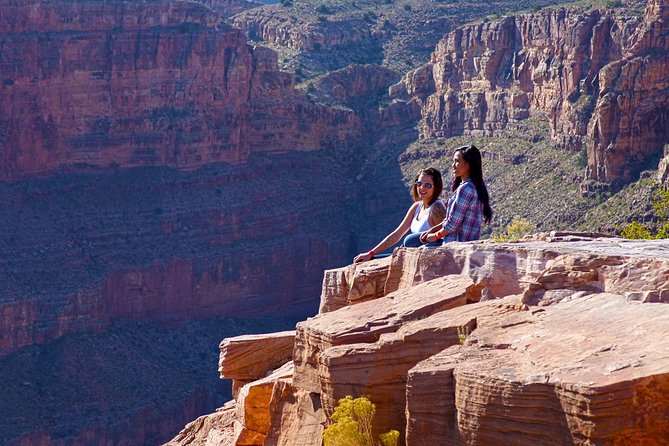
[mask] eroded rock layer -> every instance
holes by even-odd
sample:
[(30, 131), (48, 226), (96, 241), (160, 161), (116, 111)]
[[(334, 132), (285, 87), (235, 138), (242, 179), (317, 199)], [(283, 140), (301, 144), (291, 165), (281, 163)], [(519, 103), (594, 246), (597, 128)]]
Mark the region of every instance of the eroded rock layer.
[(588, 149), (589, 178), (610, 182), (629, 182), (647, 163), (649, 158), (660, 160), (663, 145), (669, 142), (667, 107), (667, 72), (669, 64), (669, 6), (665, 0), (650, 0), (642, 17), (621, 14), (620, 10), (583, 10), (559, 8), (536, 13), (511, 16), (499, 20), (464, 26), (446, 35), (436, 47), (430, 63), (408, 74), (402, 87), (393, 87), (393, 96), (400, 98), (407, 94), (422, 105), (421, 133), (423, 137), (462, 135), (493, 135), (531, 117), (549, 120), (553, 141), (571, 150)]
[[(262, 426), (262, 435), (226, 444), (263, 445), (277, 444), (264, 433), (277, 430), (287, 437), (295, 434), (300, 417), (294, 389), (282, 398), (276, 389), (287, 386), (320, 398), (319, 410), (330, 417), (339, 397), (367, 395), (377, 405), (374, 434), (397, 428), (402, 432), (400, 445), (542, 445), (565, 444), (584, 445), (665, 444), (669, 434), (669, 347), (662, 341), (669, 333), (669, 307), (666, 303), (669, 250), (662, 241), (632, 241), (613, 238), (594, 238), (586, 234), (543, 234), (519, 243), (499, 244), (490, 242), (452, 243), (437, 249), (399, 249), (394, 252), (388, 268), (385, 292), (372, 300), (332, 309), (297, 325), (292, 376), (270, 377), (248, 384), (248, 389), (267, 387), (253, 416), (246, 395), (236, 401), (247, 405), (244, 414), (238, 414), (236, 423)], [(338, 271), (361, 282), (366, 276), (375, 290), (377, 277), (365, 274), (365, 265), (355, 265)], [(341, 302), (342, 285), (323, 287), (323, 302)], [(294, 444), (320, 446), (320, 435)], [(272, 411), (280, 401), (281, 415)]]
[(340, 146), (355, 145), (359, 130), (356, 118), (348, 111), (327, 109), (311, 103), (293, 88), (292, 76), (278, 72), (276, 54), (268, 49), (248, 46), (242, 32), (223, 23), (221, 17), (201, 4), (184, 1), (163, 1), (144, 3), (117, 1), (68, 2), (55, 0), (31, 4), (15, 0), (3, 0), (0, 4), (0, 89), (3, 99), (0, 108), (0, 180), (10, 181), (27, 176), (49, 173), (64, 166), (125, 167), (155, 165), (191, 169), (215, 162), (238, 163), (246, 161), (251, 151), (269, 152), (317, 149), (327, 140)]

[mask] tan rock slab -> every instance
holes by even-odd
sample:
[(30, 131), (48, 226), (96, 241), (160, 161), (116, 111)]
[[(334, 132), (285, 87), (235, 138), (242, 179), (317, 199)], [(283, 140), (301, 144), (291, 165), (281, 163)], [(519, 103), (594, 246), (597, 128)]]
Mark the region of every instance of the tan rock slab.
[(470, 278), (462, 276), (452, 276), (438, 279), (371, 301), (343, 308), (333, 312), (323, 314), (298, 324), (297, 329), (294, 354), (295, 372), (293, 384), (310, 392), (321, 393), (321, 387), (319, 373), (319, 359), (322, 353), (329, 348), (341, 345), (376, 342), (382, 334), (395, 332), (407, 321), (421, 319), (433, 314), (465, 304), (469, 298), (473, 299), (478, 290)]
[(323, 283), (319, 313), (330, 312), (346, 306), (378, 298), (384, 295), (385, 284), (390, 264), (390, 257), (354, 264), (344, 267), (325, 271)]
[(566, 444), (589, 445), (665, 445), (669, 435), (669, 345), (664, 341), (669, 333), (669, 305), (631, 302), (622, 296), (606, 293), (589, 294), (575, 293), (571, 297), (546, 307), (531, 307), (526, 311), (482, 320), (463, 346), (452, 347), (420, 363), (410, 371), (407, 386), (407, 445), (545, 445)]
[(224, 339), (220, 344), (219, 373), (222, 379), (233, 379), (233, 396), (236, 396), (238, 391), (242, 386), (265, 376), (267, 372), (284, 364), (292, 359), (295, 331), (284, 331), (275, 333), (265, 334), (245, 335)]
[(289, 362), (276, 370), (268, 376), (260, 380), (255, 381), (246, 385), (241, 388), (237, 397), (236, 412), (234, 424), (234, 445), (239, 446), (262, 446), (268, 433), (271, 423), (272, 415), (270, 411), (270, 404), (276, 380), (289, 379), (293, 376), (293, 364)]
[(320, 445), (322, 441), (322, 436), (326, 423), (326, 416), (321, 407), (320, 396), (314, 393), (310, 393), (296, 387), (286, 380), (280, 380), (275, 383), (270, 404), (270, 412), (272, 417), (268, 433), (263, 446), (303, 446)]

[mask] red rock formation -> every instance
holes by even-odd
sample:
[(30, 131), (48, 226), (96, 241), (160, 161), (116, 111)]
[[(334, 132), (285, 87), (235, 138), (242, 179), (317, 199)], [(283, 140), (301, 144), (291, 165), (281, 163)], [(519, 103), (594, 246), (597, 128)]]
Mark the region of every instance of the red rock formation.
[[(156, 263), (146, 268), (135, 268), (113, 272), (98, 289), (77, 292), (62, 300), (55, 295), (50, 302), (39, 296), (0, 304), (0, 353), (4, 354), (25, 346), (46, 343), (68, 333), (90, 331), (102, 331), (117, 319), (132, 320), (160, 319), (179, 320), (226, 315), (241, 317), (261, 316), (277, 310), (284, 314), (303, 314), (313, 307), (313, 294), (317, 295), (318, 287), (307, 288), (296, 294), (291, 288), (296, 282), (294, 261), (287, 257), (288, 252), (300, 247), (294, 244), (290, 247), (282, 246), (266, 250), (262, 259), (235, 257), (184, 260), (176, 259), (168, 263)], [(225, 271), (239, 271), (241, 277), (256, 277), (252, 282), (226, 276)], [(326, 248), (321, 253), (325, 258), (307, 257), (316, 266), (331, 255)], [(309, 249), (309, 241), (303, 240), (302, 249)], [(291, 243), (299, 243), (294, 238)], [(317, 266), (312, 273), (317, 273)]]
[(461, 27), (445, 36), (435, 49), (430, 63), (408, 74), (403, 85), (392, 88), (394, 98), (413, 97), (422, 104), (421, 135), (425, 137), (477, 134), (492, 135), (530, 117), (549, 120), (553, 142), (576, 151), (585, 145), (588, 150), (590, 178), (604, 181), (629, 181), (645, 164), (649, 156), (661, 154), (663, 144), (669, 141), (667, 109), (667, 80), (665, 74), (669, 61), (669, 44), (666, 36), (667, 6), (664, 0), (650, 0), (644, 17), (624, 17), (611, 11), (596, 10), (584, 12), (573, 9), (556, 9), (538, 13), (506, 17), (500, 20)]
[(237, 396), (238, 389), (245, 384), (263, 378), (268, 370), (276, 368), (288, 362), (292, 359), (295, 331), (290, 331), (262, 335), (245, 335), (224, 339), (220, 345), (220, 351), (219, 372), (221, 379), (233, 379), (233, 397)]
[(359, 122), (350, 112), (328, 109), (311, 103), (293, 88), (291, 75), (278, 72), (275, 52), (262, 48), (250, 48), (241, 32), (222, 23), (221, 18), (208, 8), (193, 2), (158, 2), (149, 9), (143, 3), (109, 2), (71, 2), (47, 1), (34, 5), (14, 0), (3, 0), (0, 4), (0, 33), (3, 49), (0, 64), (2, 103), (0, 109), (0, 180), (15, 180), (24, 176), (48, 173), (66, 165), (123, 166), (157, 165), (191, 169), (215, 162), (241, 163), (254, 151), (272, 152), (319, 149), (326, 140), (342, 146), (354, 145), (359, 139)]
[(646, 8), (643, 22), (637, 30), (631, 46), (624, 52), (623, 57), (605, 66), (599, 74), (599, 93), (594, 115), (589, 127), (590, 144), (588, 150), (590, 177), (604, 181), (630, 181), (642, 167), (648, 167), (648, 160), (659, 159), (663, 154), (663, 146), (669, 142), (669, 79), (666, 74), (669, 66), (669, 3), (665, 0), (650, 0)]
[[(520, 243), (454, 243), (433, 250), (401, 249), (394, 252), (383, 297), (322, 314), (298, 324), (292, 380), (268, 378), (246, 385), (267, 387), (254, 415), (248, 402), (237, 420), (262, 420), (262, 439), (232, 443), (262, 445), (277, 401), (282, 401), (282, 434), (293, 439), (298, 419), (294, 390), (280, 398), (276, 390), (280, 380), (304, 392), (319, 393), (324, 412), (330, 415), (338, 397), (368, 395), (377, 405), (375, 431), (406, 427), (404, 441), (407, 446), (443, 444), (464, 445), (550, 445), (558, 443), (617, 445), (622, 444), (665, 445), (668, 433), (669, 348), (662, 341), (669, 327), (669, 305), (636, 302), (636, 293), (665, 296), (669, 259), (660, 242), (594, 238), (584, 234), (545, 234)], [(465, 296), (481, 292), (487, 300), (474, 303)], [(320, 435), (294, 444), (321, 445)], [(338, 287), (324, 287), (324, 293), (340, 294)], [(332, 302), (332, 296), (323, 295), (323, 301)], [(272, 379), (274, 392), (268, 390)]]

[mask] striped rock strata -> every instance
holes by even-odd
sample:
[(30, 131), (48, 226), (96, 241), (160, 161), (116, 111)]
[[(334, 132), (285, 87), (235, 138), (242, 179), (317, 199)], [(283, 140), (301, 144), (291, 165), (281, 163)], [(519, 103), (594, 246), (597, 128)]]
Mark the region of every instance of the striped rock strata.
[[(401, 430), (401, 444), (408, 445), (625, 445), (630, 444), (663, 445), (669, 436), (669, 347), (662, 341), (669, 333), (669, 307), (666, 303), (669, 272), (669, 245), (661, 241), (637, 241), (593, 237), (587, 234), (558, 234), (552, 233), (515, 243), (453, 243), (438, 249), (397, 249), (390, 260), (383, 297), (320, 314), (297, 325), (292, 376), (270, 377), (246, 385), (238, 398), (236, 424), (237, 440), (230, 443), (212, 441), (197, 444), (275, 445), (280, 444), (321, 445), (318, 429), (311, 429), (308, 437), (296, 435), (300, 420), (326, 420), (340, 397), (368, 395), (377, 406), (374, 431)], [(340, 274), (360, 281), (366, 269), (384, 268), (383, 261), (367, 266), (358, 265), (340, 269)], [(241, 437), (238, 433), (255, 425), (262, 426), (261, 435)], [(340, 296), (342, 287), (324, 287), (323, 300), (333, 301), (328, 291)], [(268, 434), (278, 432), (291, 442), (280, 443)], [(254, 385), (260, 397), (248, 402)]]
[(635, 179), (651, 158), (659, 159), (669, 138), (669, 117), (667, 113), (669, 79), (665, 74), (669, 65), (669, 3), (665, 0), (648, 0), (643, 16), (630, 13), (630, 4), (625, 10), (605, 9), (584, 11), (578, 8), (547, 9), (538, 13), (509, 16), (494, 21), (465, 25), (445, 35), (435, 48), (430, 63), (408, 74), (402, 83), (391, 89), (393, 97), (420, 101), (422, 118), (420, 129), (423, 137), (438, 137), (464, 134), (477, 135), (495, 135), (531, 117), (549, 122), (553, 142), (573, 150), (588, 149), (588, 177), (600, 181), (625, 183)]

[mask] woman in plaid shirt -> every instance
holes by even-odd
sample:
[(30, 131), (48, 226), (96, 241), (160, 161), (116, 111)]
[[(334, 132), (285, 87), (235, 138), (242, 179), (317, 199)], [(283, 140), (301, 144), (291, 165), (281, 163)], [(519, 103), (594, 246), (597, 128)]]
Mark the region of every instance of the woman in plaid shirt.
[(489, 195), (483, 179), (481, 154), (477, 147), (473, 145), (461, 147), (455, 150), (452, 165), (455, 177), (451, 188), (452, 192), (447, 203), (447, 213), (444, 221), (420, 235), (420, 240), (424, 243), (432, 243), (439, 240), (447, 241), (466, 241), (477, 240), (480, 236), (482, 220), (489, 224), (493, 216), (489, 201)]

